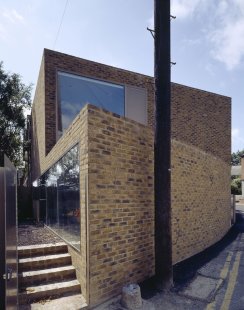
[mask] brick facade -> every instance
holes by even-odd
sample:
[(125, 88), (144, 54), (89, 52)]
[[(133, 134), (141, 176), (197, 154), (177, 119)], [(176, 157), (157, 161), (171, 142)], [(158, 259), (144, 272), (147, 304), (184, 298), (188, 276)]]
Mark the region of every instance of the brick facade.
[(172, 139), (172, 220), (173, 264), (183, 260), (203, 250), (218, 241), (223, 237), (230, 227), (231, 204), (230, 201), (230, 166), (224, 162), (197, 148)]
[(44, 68), (44, 59), (43, 57), (41, 64), (33, 103), (31, 119), (32, 130), (31, 137), (31, 152), (32, 150), (31, 159), (31, 176), (32, 180), (36, 180), (40, 176), (42, 171), (43, 171), (42, 166), (43, 160), (45, 157), (45, 86), (44, 79), (45, 75)]
[(90, 302), (93, 304), (118, 294), (125, 283), (138, 283), (154, 274), (154, 207), (153, 178), (154, 170), (153, 147), (153, 134), (150, 128), (124, 118), (119, 118), (93, 107), (89, 107), (88, 131), (89, 149), (89, 226), (90, 270)]
[(177, 84), (172, 83), (172, 108), (171, 112), (172, 122), (172, 138), (185, 143), (196, 147), (212, 155), (218, 159), (223, 161), (229, 165), (231, 157), (231, 98)]
[[(80, 159), (80, 167), (81, 249), (80, 254), (69, 246), (69, 251), (72, 256), (72, 260), (77, 272), (77, 277), (80, 281), (83, 295), (89, 303), (94, 304), (118, 294), (124, 283), (137, 282), (154, 275), (154, 207), (153, 184), (153, 134), (151, 129), (128, 119), (116, 117), (110, 113), (86, 104), (69, 128), (52, 149), (42, 162), (42, 173), (50, 167), (75, 144), (79, 143)], [(88, 180), (88, 192), (84, 191)], [(86, 204), (88, 198), (88, 209)]]
[(44, 51), (45, 69), (45, 99), (46, 105), (45, 114), (46, 128), (45, 136), (46, 138), (45, 143), (46, 155), (56, 143), (56, 99), (57, 71), (62, 71), (80, 75), (87, 77), (99, 79), (114, 83), (118, 83), (122, 85), (128, 85), (146, 88), (148, 95), (148, 120), (152, 122), (153, 116), (153, 108), (152, 110), (154, 99), (153, 87), (153, 82), (152, 78), (147, 76), (105, 65), (75, 57), (60, 53), (45, 49)]
[[(154, 83), (153, 78), (48, 50), (45, 50), (36, 91), (32, 113), (33, 142), (32, 146), (33, 180), (37, 178), (52, 165), (76, 143), (79, 143), (80, 154), (81, 228), (81, 252), (70, 249), (82, 288), (82, 292), (89, 304), (96, 304), (119, 293), (125, 283), (141, 281), (154, 274), (154, 158), (153, 153), (154, 103)], [(171, 151), (172, 189), (172, 252), (174, 264), (199, 252), (219, 240), (230, 229), (230, 188), (229, 184), (230, 164), (231, 107), (230, 98), (172, 83), (172, 147)], [(117, 83), (146, 88), (148, 98), (148, 126), (144, 126), (132, 121), (89, 105), (84, 107), (63, 136), (56, 143), (56, 78), (58, 70)]]
[(183, 260), (201, 251), (221, 239), (230, 227), (230, 216), (231, 212), (230, 193), (231, 121), (231, 99), (227, 97), (188, 87), (172, 83), (172, 147), (171, 154), (172, 188), (172, 238), (173, 246), (172, 250), (173, 264)]

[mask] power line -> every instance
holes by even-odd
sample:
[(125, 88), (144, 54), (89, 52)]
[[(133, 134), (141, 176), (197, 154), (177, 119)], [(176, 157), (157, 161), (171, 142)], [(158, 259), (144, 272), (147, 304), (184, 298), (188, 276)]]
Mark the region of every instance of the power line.
[(69, 0), (66, 0), (65, 6), (63, 12), (59, 26), (56, 36), (53, 47), (53, 50), (55, 50), (56, 43), (60, 32), (63, 21), (63, 20), (66, 10), (68, 3)]

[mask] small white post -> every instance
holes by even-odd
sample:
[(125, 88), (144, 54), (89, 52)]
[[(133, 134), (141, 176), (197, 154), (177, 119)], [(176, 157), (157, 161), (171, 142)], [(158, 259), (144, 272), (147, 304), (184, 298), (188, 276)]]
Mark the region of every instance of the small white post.
[(141, 293), (139, 285), (135, 284), (130, 284), (125, 286), (124, 286), (122, 290), (122, 294), (121, 303), (124, 308), (131, 310), (140, 309), (142, 306), (142, 302)]

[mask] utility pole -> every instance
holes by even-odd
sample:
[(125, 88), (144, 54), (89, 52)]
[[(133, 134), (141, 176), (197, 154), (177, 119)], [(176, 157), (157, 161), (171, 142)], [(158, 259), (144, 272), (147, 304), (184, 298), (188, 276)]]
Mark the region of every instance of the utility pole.
[(171, 155), (171, 67), (170, 44), (170, 0), (154, 0), (155, 42), (155, 131), (154, 153), (155, 165), (155, 270), (157, 287), (161, 289), (170, 287), (172, 284), (172, 248), (171, 225)]

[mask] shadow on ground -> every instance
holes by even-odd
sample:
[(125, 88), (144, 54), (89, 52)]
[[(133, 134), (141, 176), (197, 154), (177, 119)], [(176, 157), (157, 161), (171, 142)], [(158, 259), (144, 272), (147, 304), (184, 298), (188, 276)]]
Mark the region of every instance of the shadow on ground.
[[(239, 234), (244, 232), (244, 213), (237, 211), (236, 214), (236, 222), (226, 235), (218, 242), (212, 246), (198, 254), (197, 254), (190, 258), (173, 266), (173, 279), (174, 283), (171, 289), (172, 291), (177, 292), (181, 290), (188, 285), (191, 280), (196, 276), (198, 270), (206, 264), (216, 257), (229, 245), (237, 238)], [(156, 279), (152, 278), (147, 280), (140, 284), (142, 297), (145, 299), (149, 299), (155, 295), (159, 292), (155, 284), (155, 280)]]

